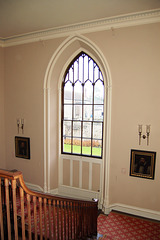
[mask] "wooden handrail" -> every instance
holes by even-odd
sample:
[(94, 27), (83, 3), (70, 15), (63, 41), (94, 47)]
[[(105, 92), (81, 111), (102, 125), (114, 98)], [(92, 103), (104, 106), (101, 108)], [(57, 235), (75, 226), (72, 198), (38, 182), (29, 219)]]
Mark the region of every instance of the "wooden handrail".
[(1, 239), (11, 239), (13, 233), (14, 231), (14, 238), (18, 240), (18, 234), (21, 232), (22, 239), (26, 239), (26, 233), (29, 240), (31, 240), (34, 234), (34, 239), (38, 238), (47, 240), (50, 239), (57, 239), (55, 240), (64, 239), (81, 239), (92, 235), (96, 235), (97, 231), (97, 221), (98, 203), (93, 201), (87, 201), (51, 195), (52, 194), (47, 194), (30, 190), (25, 184), (23, 177), (22, 172), (13, 170), (11, 171), (0, 169), (0, 192), (3, 192), (0, 195), (0, 212), (3, 217), (0, 217), (0, 223)]
[(2, 169), (0, 169), (0, 178), (7, 178), (13, 180), (14, 179), (18, 179), (21, 175), (22, 177), (22, 172), (18, 171), (13, 170), (15, 171), (10, 171)]

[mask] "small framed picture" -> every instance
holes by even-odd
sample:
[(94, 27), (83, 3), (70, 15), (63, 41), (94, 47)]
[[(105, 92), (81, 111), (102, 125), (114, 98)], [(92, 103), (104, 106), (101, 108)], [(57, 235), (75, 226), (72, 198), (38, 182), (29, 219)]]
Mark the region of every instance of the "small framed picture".
[(30, 158), (30, 138), (22, 137), (17, 137), (16, 135), (15, 140), (15, 156), (19, 158), (31, 159)]
[(145, 178), (150, 179), (154, 179), (155, 166), (156, 156), (156, 152), (147, 151), (137, 150), (133, 150), (132, 148), (131, 152), (130, 163), (130, 176)]

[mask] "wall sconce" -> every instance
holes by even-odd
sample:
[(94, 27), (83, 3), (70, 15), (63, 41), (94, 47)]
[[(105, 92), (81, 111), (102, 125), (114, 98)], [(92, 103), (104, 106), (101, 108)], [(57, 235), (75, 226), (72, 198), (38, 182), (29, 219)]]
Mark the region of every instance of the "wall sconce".
[(17, 123), (18, 135), (20, 131), (20, 128), (22, 130), (22, 134), (24, 134), (24, 119), (19, 119), (21, 118), (17, 119)]
[(147, 145), (149, 145), (149, 141), (150, 129), (150, 125), (146, 125), (146, 135), (142, 135), (142, 125), (138, 125), (139, 139), (139, 145), (141, 145), (141, 138), (146, 139), (147, 137)]

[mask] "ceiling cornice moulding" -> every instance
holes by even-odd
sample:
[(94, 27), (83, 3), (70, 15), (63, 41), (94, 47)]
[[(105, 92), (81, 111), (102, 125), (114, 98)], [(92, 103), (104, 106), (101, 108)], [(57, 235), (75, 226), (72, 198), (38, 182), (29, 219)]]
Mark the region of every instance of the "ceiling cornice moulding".
[(160, 22), (160, 8), (155, 10), (148, 11), (136, 13), (123, 15), (102, 19), (101, 19), (94, 21), (85, 22), (77, 24), (64, 26), (65, 27), (59, 27), (30, 33), (22, 35), (19, 35), (7, 38), (0, 38), (0, 46), (5, 47), (23, 44), (33, 42), (44, 40), (52, 39), (56, 37), (62, 37), (67, 36), (71, 34), (81, 34), (89, 32), (93, 32), (111, 29), (115, 28), (119, 28), (133, 26)]

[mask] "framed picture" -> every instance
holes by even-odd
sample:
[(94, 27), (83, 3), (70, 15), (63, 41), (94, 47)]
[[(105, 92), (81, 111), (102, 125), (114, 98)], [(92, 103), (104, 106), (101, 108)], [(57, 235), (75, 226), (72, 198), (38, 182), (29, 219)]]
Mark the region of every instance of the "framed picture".
[(156, 156), (156, 152), (147, 151), (137, 150), (131, 150), (130, 165), (130, 176), (139, 177), (143, 178), (154, 179), (155, 166)]
[(30, 138), (22, 137), (17, 137), (16, 135), (15, 140), (15, 156), (21, 158), (30, 159)]

